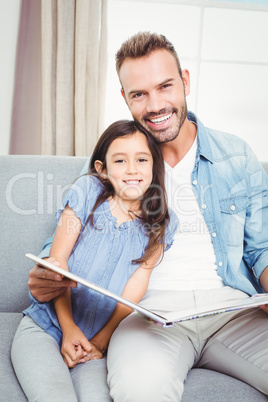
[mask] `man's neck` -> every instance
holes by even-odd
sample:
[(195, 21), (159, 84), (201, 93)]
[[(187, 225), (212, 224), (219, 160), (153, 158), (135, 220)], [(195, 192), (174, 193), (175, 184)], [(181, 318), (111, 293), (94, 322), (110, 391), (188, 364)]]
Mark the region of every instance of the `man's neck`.
[(170, 142), (161, 144), (161, 147), (164, 159), (167, 164), (173, 168), (181, 161), (188, 152), (192, 146), (196, 137), (197, 129), (196, 125), (187, 119), (186, 119), (183, 125), (177, 138)]

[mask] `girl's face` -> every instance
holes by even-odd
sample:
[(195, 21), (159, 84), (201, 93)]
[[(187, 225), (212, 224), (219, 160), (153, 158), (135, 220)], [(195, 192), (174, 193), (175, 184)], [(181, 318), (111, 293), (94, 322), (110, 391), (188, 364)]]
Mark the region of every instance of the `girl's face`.
[(106, 171), (102, 171), (110, 181), (114, 188), (116, 196), (123, 200), (132, 202), (140, 198), (146, 191), (152, 182), (153, 158), (150, 150), (148, 146), (147, 140), (144, 134), (138, 131), (134, 133), (123, 137), (119, 137), (112, 142), (106, 154)]

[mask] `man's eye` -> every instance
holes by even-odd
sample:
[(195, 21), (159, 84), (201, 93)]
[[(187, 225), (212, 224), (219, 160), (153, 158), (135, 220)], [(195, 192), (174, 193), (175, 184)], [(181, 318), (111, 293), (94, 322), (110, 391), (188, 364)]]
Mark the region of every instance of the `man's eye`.
[(143, 94), (144, 93), (140, 92), (135, 94), (131, 97), (134, 98), (138, 98), (142, 96)]
[(171, 84), (165, 84), (161, 87), (163, 88), (167, 88), (171, 86)]

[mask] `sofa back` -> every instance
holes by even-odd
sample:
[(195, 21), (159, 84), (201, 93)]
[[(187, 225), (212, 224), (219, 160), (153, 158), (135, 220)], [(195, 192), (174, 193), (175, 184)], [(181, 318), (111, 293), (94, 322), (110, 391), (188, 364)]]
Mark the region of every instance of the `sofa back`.
[(55, 212), (61, 202), (63, 194), (69, 186), (78, 176), (88, 158), (78, 157), (44, 156), (26, 156), (10, 155), (8, 156), (0, 156), (0, 203), (1, 207), (0, 222), (1, 227), (0, 248), (0, 264), (1, 268), (0, 279), (0, 306), (2, 312), (20, 312), (28, 306), (28, 288), (27, 284), (28, 272), (34, 264), (24, 254), (28, 252), (38, 255), (46, 239), (53, 234), (55, 227)]
[[(28, 274), (33, 264), (25, 255), (27, 252), (38, 255), (46, 239), (53, 234), (55, 227), (55, 213), (61, 202), (64, 193), (72, 182), (77, 178), (88, 158), (80, 157), (46, 156), (26, 156), (11, 155), (7, 156), (0, 156), (0, 223), (1, 227), (0, 246), (0, 307), (2, 312), (20, 312), (28, 306), (28, 288), (27, 284)], [(268, 174), (268, 162), (264, 166)]]

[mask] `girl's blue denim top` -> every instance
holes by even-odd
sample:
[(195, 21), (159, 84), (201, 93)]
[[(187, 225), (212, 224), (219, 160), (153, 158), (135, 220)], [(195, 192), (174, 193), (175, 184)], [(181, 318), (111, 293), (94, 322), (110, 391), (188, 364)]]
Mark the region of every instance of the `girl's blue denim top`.
[[(142, 224), (141, 220), (127, 221), (117, 226), (116, 219), (111, 212), (108, 200), (99, 206), (94, 213), (94, 227), (89, 223), (85, 225), (88, 217), (103, 187), (98, 178), (88, 175), (84, 175), (77, 180), (68, 192), (61, 206), (56, 215), (58, 221), (63, 210), (67, 204), (81, 221), (82, 227), (80, 234), (68, 261), (69, 271), (79, 276), (95, 283), (121, 296), (121, 294), (127, 281), (139, 266), (138, 264), (132, 265), (132, 261), (142, 256), (148, 243), (148, 237)], [(95, 291), (89, 289), (79, 283), (76, 288), (71, 288), (71, 296), (74, 321), (89, 340), (104, 326), (109, 319), (116, 305), (115, 301)], [(54, 307), (53, 301), (46, 303), (34, 301), (28, 309), (22, 312), (26, 315), (31, 316), (34, 321), (61, 344), (62, 333)], [(165, 241), (167, 250), (172, 244), (174, 235), (177, 229), (177, 216), (170, 210), (170, 222), (166, 231)]]

